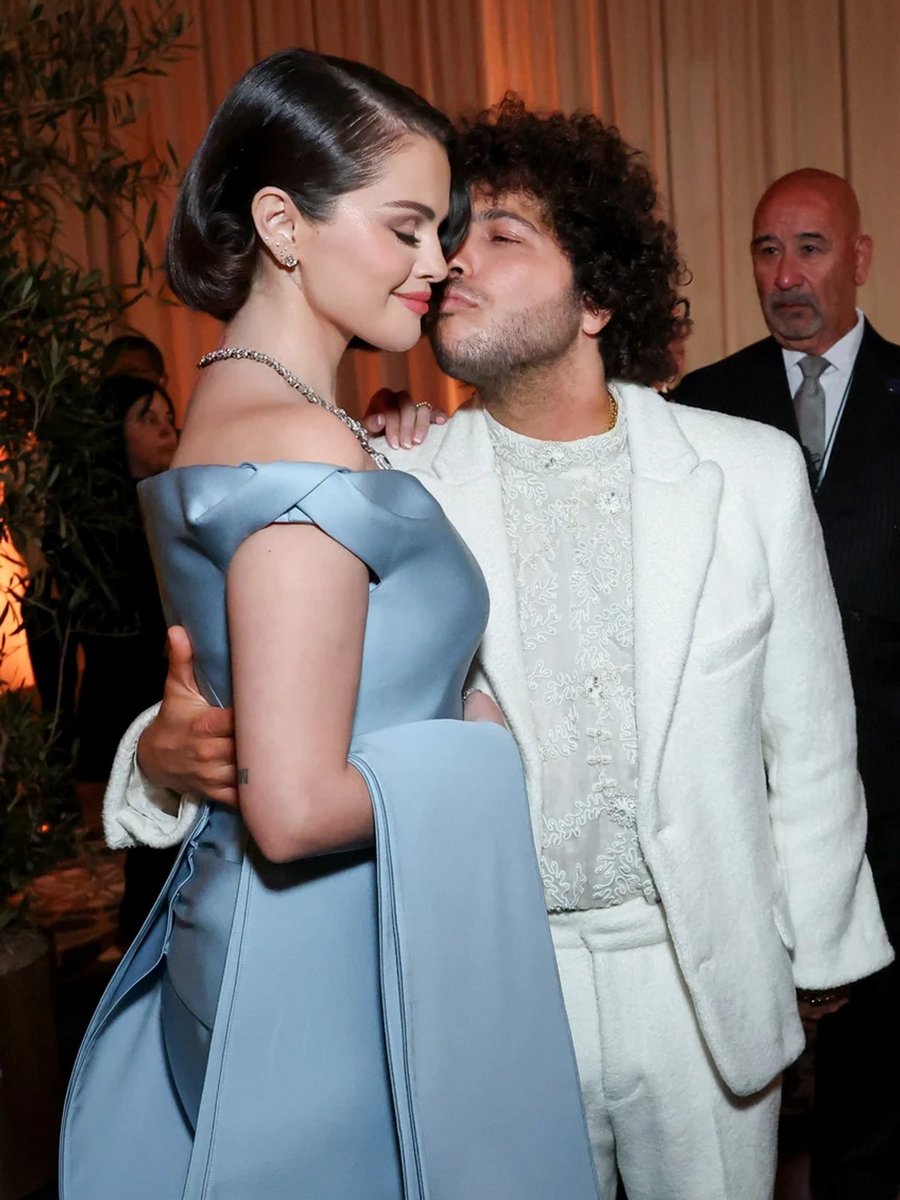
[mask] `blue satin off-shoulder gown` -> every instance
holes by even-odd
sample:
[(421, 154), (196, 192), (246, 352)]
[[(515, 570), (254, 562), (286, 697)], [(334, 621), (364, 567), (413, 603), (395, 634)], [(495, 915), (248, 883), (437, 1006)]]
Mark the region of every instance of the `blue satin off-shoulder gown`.
[(427, 490), (401, 471), (354, 472), (313, 462), (176, 468), (139, 486), (168, 620), (186, 625), (195, 649), (198, 679), (211, 703), (231, 703), (224, 575), (241, 541), (271, 523), (313, 523), (367, 564), (371, 579), (362, 673), (350, 756), (370, 789), (377, 827), (375, 848), (276, 865), (262, 858), (237, 814), (214, 803), (203, 808), (160, 899), (114, 976), (85, 1037), (69, 1087), (63, 1125), (60, 1184), (64, 1200), (598, 1200), (577, 1077), (532, 843), (520, 761), (509, 732), (496, 725), (461, 721), (461, 689), (487, 617), (487, 590), (475, 562)]

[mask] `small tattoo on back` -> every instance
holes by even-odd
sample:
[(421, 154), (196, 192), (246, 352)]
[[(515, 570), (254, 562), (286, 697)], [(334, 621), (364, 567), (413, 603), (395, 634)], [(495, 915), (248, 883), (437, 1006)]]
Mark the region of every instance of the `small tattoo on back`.
[(243, 785), (248, 784), (249, 780), (249, 768), (238, 768), (237, 773), (237, 783)]

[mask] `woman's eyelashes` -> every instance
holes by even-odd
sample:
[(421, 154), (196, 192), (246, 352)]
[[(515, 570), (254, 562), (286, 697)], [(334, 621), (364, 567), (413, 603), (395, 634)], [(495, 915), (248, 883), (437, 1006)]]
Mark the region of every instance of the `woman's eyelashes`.
[(398, 240), (405, 245), (412, 247), (417, 247), (421, 245), (421, 238), (417, 232), (407, 232), (395, 229), (393, 231)]

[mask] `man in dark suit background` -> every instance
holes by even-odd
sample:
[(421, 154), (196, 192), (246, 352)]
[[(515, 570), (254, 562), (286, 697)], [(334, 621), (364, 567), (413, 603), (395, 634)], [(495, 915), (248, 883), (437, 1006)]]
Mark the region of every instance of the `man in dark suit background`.
[[(824, 171), (806, 169), (781, 177), (766, 190), (755, 211), (751, 252), (758, 295), (771, 336), (684, 378), (674, 397), (678, 402), (762, 421), (784, 430), (803, 443), (842, 618), (857, 708), (860, 772), (866, 789), (869, 823), (867, 847), (887, 931), (896, 950), (900, 945), (900, 347), (882, 339), (856, 307), (856, 289), (868, 277), (872, 240), (862, 231), (858, 201), (847, 181)], [(900, 1186), (900, 970), (896, 961), (878, 974), (853, 985), (847, 1002), (837, 1011), (837, 1000), (817, 1027), (815, 1124), (811, 1180), (816, 1200), (895, 1200)], [(805, 1016), (815, 1015), (800, 997)]]

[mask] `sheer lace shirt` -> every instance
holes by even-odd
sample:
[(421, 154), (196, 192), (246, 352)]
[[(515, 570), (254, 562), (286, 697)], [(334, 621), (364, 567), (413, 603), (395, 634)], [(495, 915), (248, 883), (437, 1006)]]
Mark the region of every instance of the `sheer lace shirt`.
[(499, 475), (519, 605), (519, 619), (533, 715), (542, 761), (543, 808), (540, 862), (547, 905), (551, 911), (615, 906), (638, 895), (653, 903), (658, 899), (642, 855), (636, 830), (637, 736), (634, 699), (630, 463), (623, 407), (616, 426), (608, 433), (571, 442), (547, 442), (515, 433), (487, 416)]

